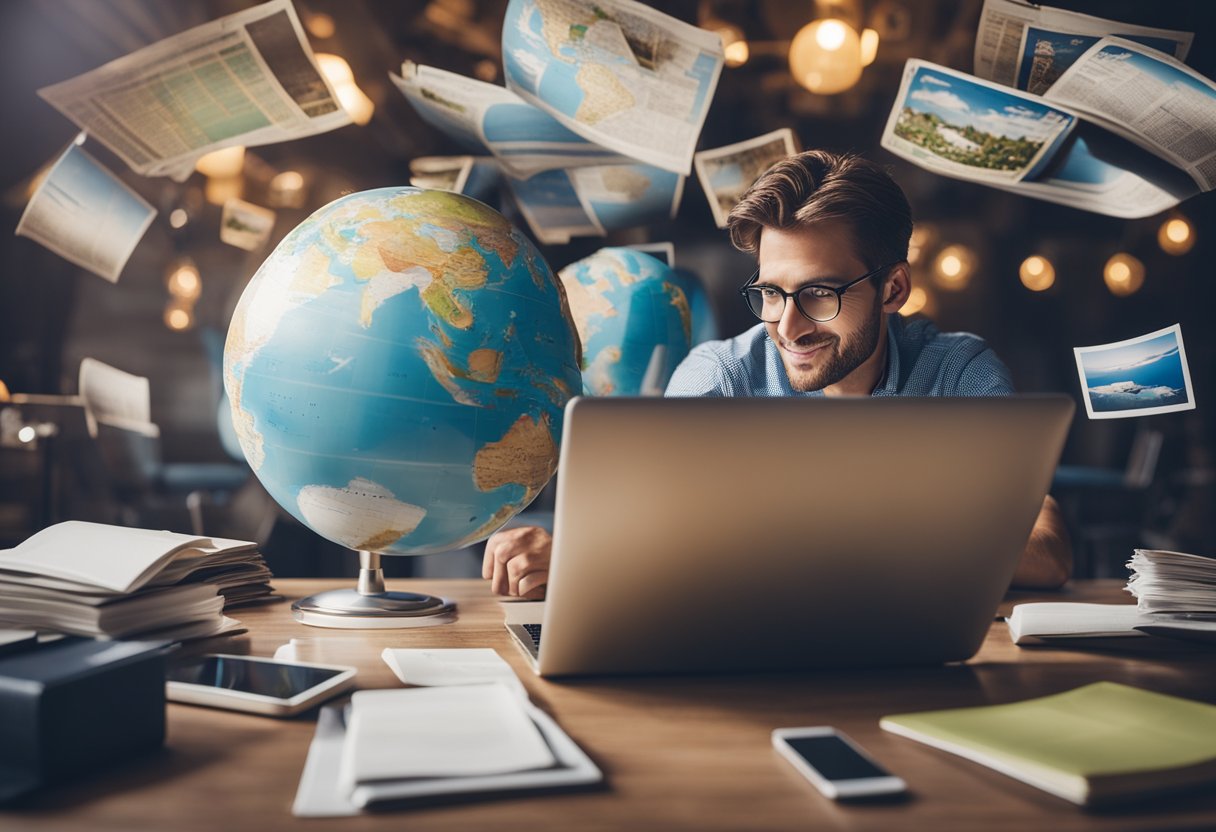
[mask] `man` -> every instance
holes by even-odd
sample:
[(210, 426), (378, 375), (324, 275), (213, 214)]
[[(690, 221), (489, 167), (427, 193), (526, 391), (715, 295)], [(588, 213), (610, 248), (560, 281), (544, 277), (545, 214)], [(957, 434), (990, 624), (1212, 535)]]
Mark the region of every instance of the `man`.
[[(906, 255), (912, 228), (910, 207), (901, 189), (881, 167), (860, 158), (810, 150), (774, 165), (756, 182), (729, 215), (728, 228), (733, 245), (758, 256), (759, 270), (740, 291), (760, 323), (737, 337), (698, 345), (675, 371), (666, 391), (668, 396), (1005, 396), (1014, 392), (1008, 370), (981, 338), (967, 333), (940, 333), (928, 320), (904, 321), (897, 313), (908, 297), (911, 277)], [(547, 581), (551, 537), (544, 529), (525, 527), (498, 532), (487, 541), (482, 571), (497, 594), (541, 598)], [(1066, 581), (1071, 571), (1071, 549), (1059, 507), (1048, 496), (1015, 573), (1014, 586), (1053, 589)]]

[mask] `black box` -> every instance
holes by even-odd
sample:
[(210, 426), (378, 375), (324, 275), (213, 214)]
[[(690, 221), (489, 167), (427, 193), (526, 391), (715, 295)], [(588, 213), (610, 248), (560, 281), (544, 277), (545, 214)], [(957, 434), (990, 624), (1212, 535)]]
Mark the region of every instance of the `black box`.
[(37, 787), (56, 783), (90, 771), (100, 770), (136, 754), (163, 746), (165, 731), (165, 642), (107, 641), (73, 638), (40, 646), (0, 660), (0, 803)]

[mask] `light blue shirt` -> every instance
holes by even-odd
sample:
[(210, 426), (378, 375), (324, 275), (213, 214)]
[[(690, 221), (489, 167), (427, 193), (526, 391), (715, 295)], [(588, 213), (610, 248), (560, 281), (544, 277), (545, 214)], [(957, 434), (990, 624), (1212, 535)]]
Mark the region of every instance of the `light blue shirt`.
[[(926, 319), (904, 320), (900, 315), (887, 315), (888, 343), (886, 372), (872, 396), (1008, 396), (1014, 392), (1009, 370), (981, 337), (968, 333), (942, 333)], [(667, 396), (824, 396), (822, 390), (803, 392), (793, 391), (777, 348), (762, 323), (731, 339), (700, 343), (676, 369), (666, 389)]]

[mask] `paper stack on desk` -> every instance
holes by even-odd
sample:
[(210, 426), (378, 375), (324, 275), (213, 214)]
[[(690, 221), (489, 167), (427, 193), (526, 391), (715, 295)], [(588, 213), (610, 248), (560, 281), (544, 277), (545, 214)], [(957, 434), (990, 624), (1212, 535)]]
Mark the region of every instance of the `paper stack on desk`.
[(240, 623), (224, 616), (223, 610), (246, 603), (277, 599), (269, 582), (272, 576), (254, 543), (74, 521), (45, 528), (15, 548), (0, 551), (0, 620), (3, 624), (105, 638), (150, 637), (177, 640), (206, 637), (237, 630)]
[(425, 798), (533, 790), (552, 790), (601, 782), (602, 772), (547, 714), (528, 701), (526, 691), (505, 662), (492, 650), (487, 649), (385, 650), (384, 658), (403, 680), (437, 686), (357, 691), (348, 707), (330, 706), (322, 709), (293, 808), (296, 817), (351, 816), (365, 809), (384, 809)]
[(1163, 550), (1136, 549), (1127, 565), (1132, 572), (1126, 590), (1136, 597), (1138, 610), (1152, 620), (1136, 629), (1149, 634), (1205, 642), (1216, 642), (1216, 558)]

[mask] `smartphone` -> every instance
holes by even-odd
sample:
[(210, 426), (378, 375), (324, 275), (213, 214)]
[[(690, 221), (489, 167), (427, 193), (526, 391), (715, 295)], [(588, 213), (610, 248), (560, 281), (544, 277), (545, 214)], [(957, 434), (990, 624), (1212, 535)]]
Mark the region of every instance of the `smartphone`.
[(775, 750), (822, 793), (832, 799), (851, 799), (895, 795), (906, 791), (906, 783), (881, 767), (844, 734), (829, 726), (795, 728), (782, 728), (772, 731), (772, 742)]
[(280, 661), (268, 658), (220, 654), (210, 654), (168, 670), (166, 681), (166, 698), (178, 702), (238, 710), (278, 717), (292, 716), (353, 687), (357, 669), (351, 667)]

